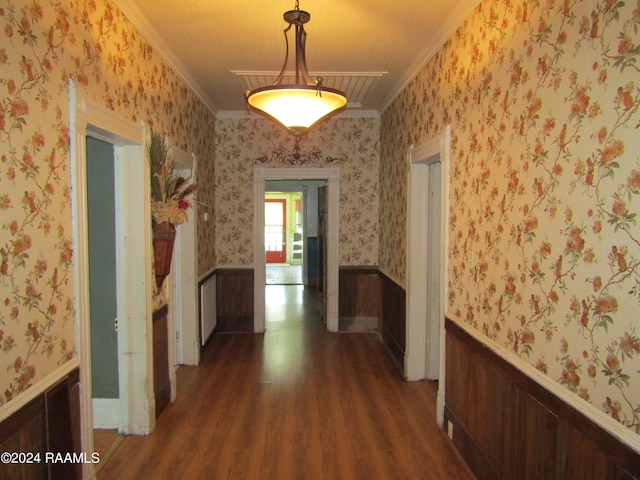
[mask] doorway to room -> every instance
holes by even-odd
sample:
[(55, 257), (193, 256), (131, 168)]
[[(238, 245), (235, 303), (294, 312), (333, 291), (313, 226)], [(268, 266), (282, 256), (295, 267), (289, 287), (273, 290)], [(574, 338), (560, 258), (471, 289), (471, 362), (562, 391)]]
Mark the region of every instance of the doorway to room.
[[(113, 150), (115, 219), (116, 282), (118, 330), (118, 432), (138, 434), (147, 433), (154, 428), (154, 418), (150, 415), (153, 405), (152, 384), (149, 380), (152, 370), (152, 358), (146, 340), (151, 329), (152, 310), (148, 274), (152, 269), (151, 249), (148, 204), (148, 172), (144, 155), (144, 126), (119, 116), (87, 97), (83, 90), (70, 81), (69, 86), (70, 159), (74, 268), (74, 304), (78, 359), (80, 366), (80, 420), (82, 451), (94, 452), (93, 423), (91, 345), (89, 255), (87, 192), (87, 137), (93, 137), (109, 144)], [(95, 472), (95, 464), (83, 464), (83, 476), (88, 478)], [(129, 388), (129, 385), (145, 385), (151, 388)]]
[(308, 246), (313, 243), (314, 238), (308, 238), (306, 225), (308, 216), (306, 207), (308, 191), (310, 186), (308, 182), (288, 181), (284, 182), (268, 181), (265, 194), (265, 239), (266, 285), (315, 285), (315, 261), (310, 263), (307, 258), (310, 253)]
[(265, 198), (265, 246), (266, 260), (267, 264), (282, 264), (286, 262), (287, 258), (287, 229), (288, 225), (287, 218), (287, 200), (276, 198)]
[(119, 439), (117, 432), (120, 420), (119, 363), (117, 327), (118, 306), (116, 238), (115, 177), (114, 145), (98, 139), (86, 137), (86, 165), (88, 240), (90, 314), (89, 319), (91, 343), (91, 373), (94, 439), (94, 446), (105, 444), (101, 453), (106, 454)]
[[(302, 192), (301, 198), (292, 200), (289, 210), (294, 221), (289, 221), (291, 239), (287, 243), (289, 261), (293, 264), (302, 263), (301, 283), (314, 289), (317, 284), (318, 264), (322, 260), (326, 288), (319, 309), (323, 315), (328, 331), (338, 331), (338, 233), (339, 167), (321, 168), (267, 168), (255, 165), (254, 170), (254, 263), (254, 332), (265, 332), (265, 288), (267, 284), (267, 269), (272, 265), (268, 263), (265, 230), (266, 223), (265, 200), (268, 192), (277, 194)], [(326, 188), (325, 229), (325, 237), (322, 256), (318, 248), (319, 242), (317, 191), (322, 187)], [(301, 229), (296, 223), (302, 222)]]
[(408, 380), (429, 379), (438, 379), (437, 415), (439, 424), (443, 425), (445, 380), (444, 359), (444, 314), (447, 296), (448, 188), (448, 180), (450, 144), (450, 128), (448, 125), (442, 134), (423, 144), (410, 149), (408, 228), (408, 274), (406, 307), (407, 313), (405, 373)]

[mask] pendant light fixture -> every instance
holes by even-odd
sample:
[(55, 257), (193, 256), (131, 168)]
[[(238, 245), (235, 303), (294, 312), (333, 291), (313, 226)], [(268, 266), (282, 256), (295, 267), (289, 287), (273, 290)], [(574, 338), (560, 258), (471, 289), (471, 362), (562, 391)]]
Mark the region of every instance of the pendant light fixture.
[[(298, 137), (306, 132), (323, 119), (345, 107), (347, 100), (346, 95), (341, 91), (323, 86), (323, 77), (310, 78), (306, 65), (305, 50), (306, 33), (304, 29), (304, 24), (310, 21), (310, 14), (299, 9), (299, 1), (295, 1), (295, 9), (284, 13), (283, 18), (289, 25), (284, 31), (286, 46), (286, 51), (284, 63), (279, 75), (273, 85), (259, 88), (247, 92), (246, 97), (249, 106), (258, 112), (276, 121)], [(289, 57), (289, 47), (288, 32), (295, 26), (296, 41), (295, 46), (295, 84), (285, 84)]]

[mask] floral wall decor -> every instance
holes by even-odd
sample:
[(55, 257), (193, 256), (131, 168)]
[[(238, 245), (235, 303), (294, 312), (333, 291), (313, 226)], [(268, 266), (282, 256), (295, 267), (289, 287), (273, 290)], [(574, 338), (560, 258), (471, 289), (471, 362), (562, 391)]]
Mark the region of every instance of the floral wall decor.
[(146, 151), (150, 169), (152, 226), (154, 254), (154, 271), (156, 279), (156, 286), (159, 291), (170, 269), (176, 233), (176, 226), (181, 224), (188, 220), (187, 210), (192, 207), (191, 197), (197, 189), (197, 185), (177, 171), (168, 143), (159, 133), (152, 130), (149, 135), (149, 140)]
[[(373, 233), (378, 231), (378, 212), (379, 118), (338, 118), (334, 117), (323, 122), (308, 133), (300, 143), (301, 152), (323, 151), (323, 155), (316, 162), (305, 166), (320, 167), (329, 167), (339, 162), (340, 182), (339, 260), (341, 265), (378, 265), (378, 237)], [(256, 159), (265, 158), (267, 167), (296, 168), (295, 164), (271, 160), (274, 151), (289, 152), (293, 150), (295, 138), (265, 118), (219, 118), (216, 122), (215, 224), (216, 234), (216, 258), (218, 266), (250, 266), (253, 262), (253, 168)]]
[[(86, 90), (89, 97), (121, 115), (136, 122), (143, 121), (167, 135), (180, 149), (195, 153), (201, 177), (212, 175), (214, 123), (213, 115), (140, 35), (114, 5), (106, 0), (32, 0), (28, 2), (4, 0), (0, 7), (0, 234), (0, 405), (5, 404), (76, 356), (75, 347), (71, 222), (68, 109), (67, 85), (69, 78)], [(198, 217), (199, 269), (203, 272), (214, 267), (213, 233)], [(203, 182), (198, 199), (213, 207), (213, 187)]]
[(408, 147), (438, 136), (451, 123), (450, 206), (448, 260), (448, 316), (500, 344), (575, 395), (575, 402), (587, 401), (635, 433), (640, 433), (640, 230), (640, 2), (550, 0), (529, 2), (484, 0), (383, 115), (381, 131), (381, 265), (404, 282), (406, 270), (404, 246), (407, 160)]
[(254, 164), (261, 164), (275, 166), (283, 165), (288, 166), (309, 166), (318, 165), (323, 163), (326, 165), (330, 164), (339, 165), (344, 163), (344, 159), (328, 157), (323, 157), (322, 151), (316, 148), (308, 152), (304, 150), (296, 143), (292, 151), (288, 151), (282, 148), (275, 149), (270, 156), (264, 156), (254, 159)]

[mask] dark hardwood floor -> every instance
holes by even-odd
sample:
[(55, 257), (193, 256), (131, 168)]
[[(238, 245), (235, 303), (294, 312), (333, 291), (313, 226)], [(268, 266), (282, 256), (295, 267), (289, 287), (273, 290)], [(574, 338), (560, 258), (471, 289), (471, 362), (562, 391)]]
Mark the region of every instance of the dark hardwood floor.
[(267, 286), (267, 331), (264, 335), (244, 334), (217, 334), (204, 352), (200, 367), (181, 367), (178, 372), (178, 398), (159, 418), (155, 429), (149, 436), (127, 436), (99, 472), (98, 479), (234, 479), (297, 480), (315, 479), (338, 480), (361, 479), (468, 479), (474, 478), (435, 421), (436, 385), (432, 382), (404, 382), (376, 333), (328, 333), (315, 311), (315, 297), (301, 286)]

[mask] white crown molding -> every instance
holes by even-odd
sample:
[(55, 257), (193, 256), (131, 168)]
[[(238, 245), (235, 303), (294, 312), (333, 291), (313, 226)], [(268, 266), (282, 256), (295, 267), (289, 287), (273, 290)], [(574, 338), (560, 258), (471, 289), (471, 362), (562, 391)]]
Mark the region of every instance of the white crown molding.
[(470, 15), (480, 2), (479, 0), (470, 5), (465, 2), (457, 6), (453, 2), (452, 7), (456, 12), (448, 17), (452, 21), (441, 24), (437, 32), (433, 32), (432, 38), (441, 40), (434, 43), (430, 43), (426, 45), (421, 54), (416, 57), (418, 61), (408, 68), (405, 75), (390, 89), (390, 93), (382, 103), (380, 110), (383, 114), (393, 102), (406, 88), (409, 84), (425, 67), (442, 47), (446, 41), (448, 41), (459, 27), (468, 19)]
[(163, 41), (161, 36), (148, 20), (135, 3), (127, 0), (113, 0), (113, 2), (140, 33), (158, 53), (169, 64), (172, 69), (186, 84), (210, 111), (214, 115), (216, 115), (217, 109), (211, 98), (205, 93), (197, 82), (188, 74), (188, 70), (171, 48)]

